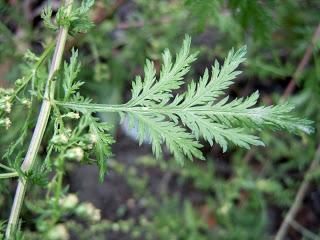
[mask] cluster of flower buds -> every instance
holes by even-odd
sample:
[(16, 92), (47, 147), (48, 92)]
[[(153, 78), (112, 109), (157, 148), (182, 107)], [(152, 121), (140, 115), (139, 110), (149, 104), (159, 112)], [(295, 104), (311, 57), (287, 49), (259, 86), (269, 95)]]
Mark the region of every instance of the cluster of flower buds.
[(30, 100), (26, 99), (22, 99), (21, 102), (21, 104), (27, 107), (28, 108), (30, 108), (32, 104), (32, 102)]
[(11, 122), (9, 118), (7, 117), (3, 119), (1, 117), (0, 120), (0, 127), (5, 127), (7, 129), (11, 126)]
[(93, 222), (97, 222), (101, 220), (101, 214), (100, 209), (96, 208), (92, 203), (88, 202), (83, 202), (85, 203), (81, 203), (76, 209), (75, 212), (78, 216)]
[(85, 149), (89, 150), (93, 149), (94, 145), (98, 142), (98, 138), (97, 135), (96, 135), (92, 133), (91, 134), (87, 134), (85, 135), (84, 146)]
[(77, 145), (77, 146), (70, 148), (66, 151), (65, 157), (68, 159), (76, 160), (76, 161), (80, 162), (84, 159), (86, 150), (87, 151), (93, 149), (94, 145), (97, 143), (98, 139), (98, 137), (94, 134), (86, 134), (85, 136), (84, 134), (84, 139), (78, 142)]
[(59, 203), (62, 208), (67, 210), (71, 210), (75, 208), (79, 202), (79, 200), (76, 194), (67, 194), (69, 195), (65, 196), (60, 199), (59, 198)]
[(83, 160), (84, 156), (84, 150), (80, 147), (75, 147), (68, 149), (66, 152), (65, 157), (69, 159), (75, 160), (79, 162)]
[(51, 142), (56, 145), (64, 145), (68, 143), (69, 137), (65, 134), (61, 133), (63, 134), (59, 134), (52, 137)]
[[(68, 149), (67, 150), (65, 154), (65, 158), (78, 161), (79, 162), (83, 160), (84, 156), (84, 149), (83, 151), (82, 147), (76, 146)], [(51, 142), (52, 143), (57, 146), (60, 146), (67, 145), (69, 141), (70, 137), (70, 133), (68, 132), (65, 133), (67, 134), (61, 133), (52, 137)]]
[[(51, 138), (51, 143), (57, 146), (64, 146), (68, 148), (65, 152), (64, 156), (66, 159), (73, 160), (79, 162), (80, 162), (84, 159), (87, 154), (87, 151), (92, 150), (99, 139), (97, 135), (92, 133), (82, 135), (80, 139), (76, 141), (74, 141), (72, 134), (72, 129), (68, 129), (62, 133), (55, 135)], [(80, 117), (79, 113), (74, 112), (70, 112), (61, 116), (64, 118), (75, 119), (79, 119)]]
[(12, 107), (10, 100), (10, 96), (5, 96), (1, 98), (0, 101), (0, 109), (5, 112), (8, 113), (12, 112), (11, 111), (11, 105)]
[(76, 194), (71, 193), (59, 199), (59, 204), (63, 209), (68, 210), (72, 210), (78, 216), (84, 219), (94, 222), (100, 221), (101, 220), (101, 216), (100, 209), (96, 208), (92, 203), (88, 202), (79, 203), (79, 200)]
[(8, 116), (12, 109), (12, 105), (11, 100), (13, 93), (14, 95), (14, 90), (12, 89), (6, 89), (0, 88), (0, 117), (1, 115), (0, 122), (0, 127), (4, 127), (7, 129), (11, 126), (11, 122)]
[(18, 87), (24, 84), (26, 80), (26, 79), (27, 78), (23, 77), (18, 79), (15, 81), (15, 86)]
[(70, 239), (70, 236), (68, 231), (65, 225), (63, 224), (57, 224), (49, 230), (46, 237), (48, 237), (45, 239), (52, 240), (66, 240)]
[(107, 221), (109, 223), (108, 225), (108, 229), (114, 231), (114, 232), (118, 232), (120, 231), (124, 233), (127, 233), (133, 228), (134, 224), (133, 220), (131, 219), (127, 220), (122, 220), (115, 222), (110, 222), (110, 223)]

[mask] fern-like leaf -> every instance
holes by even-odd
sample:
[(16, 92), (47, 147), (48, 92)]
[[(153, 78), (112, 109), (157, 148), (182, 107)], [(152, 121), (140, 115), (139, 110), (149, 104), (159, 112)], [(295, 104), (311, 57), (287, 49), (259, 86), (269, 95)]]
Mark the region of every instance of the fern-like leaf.
[(207, 69), (197, 83), (193, 81), (189, 84), (186, 92), (180, 95), (178, 94), (174, 96), (173, 91), (180, 88), (184, 82), (183, 78), (189, 70), (191, 64), (196, 58), (195, 54), (190, 54), (190, 37), (186, 37), (181, 48), (174, 61), (168, 49), (163, 53), (163, 63), (159, 77), (157, 80), (155, 67), (151, 61), (147, 61), (144, 71), (144, 79), (138, 76), (132, 85), (132, 99), (124, 105), (109, 105), (86, 103), (59, 103), (66, 107), (81, 111), (86, 110), (102, 112), (119, 112), (123, 120), (127, 115), (131, 127), (137, 126), (138, 132), (137, 138), (141, 144), (145, 140), (151, 141), (152, 149), (157, 157), (161, 152), (161, 144), (164, 143), (179, 162), (183, 162), (184, 156), (190, 159), (194, 157), (202, 159), (201, 145), (198, 141), (201, 136), (212, 145), (217, 142), (225, 152), (230, 143), (248, 149), (252, 145), (264, 145), (258, 137), (252, 134), (252, 131), (267, 128), (274, 130), (284, 129), (292, 132), (301, 131), (308, 133), (312, 132), (311, 121), (295, 117), (292, 113), (293, 107), (286, 103), (274, 106), (263, 106), (255, 107), (259, 96), (258, 91), (246, 98), (239, 98), (229, 101), (228, 97), (221, 98), (225, 91), (232, 84), (234, 80), (241, 72), (237, 68), (245, 60), (246, 48), (242, 47), (237, 51), (231, 50), (222, 65), (215, 61), (210, 73)]

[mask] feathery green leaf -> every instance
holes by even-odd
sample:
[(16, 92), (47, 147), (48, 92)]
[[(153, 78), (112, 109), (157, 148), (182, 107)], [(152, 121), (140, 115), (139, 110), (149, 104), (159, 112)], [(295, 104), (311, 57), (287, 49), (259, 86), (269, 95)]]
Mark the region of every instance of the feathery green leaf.
[(125, 104), (121, 105), (109, 105), (85, 103), (61, 103), (66, 107), (72, 108), (80, 111), (84, 109), (94, 112), (119, 112), (122, 118), (129, 117), (129, 127), (137, 127), (138, 132), (137, 137), (140, 143), (147, 140), (151, 141), (153, 153), (158, 157), (161, 152), (161, 144), (165, 144), (179, 162), (183, 162), (184, 156), (190, 159), (194, 157), (204, 159), (200, 150), (201, 145), (198, 141), (201, 136), (212, 145), (216, 142), (226, 151), (230, 143), (249, 149), (251, 145), (260, 146), (265, 144), (256, 136), (251, 131), (266, 128), (274, 130), (282, 129), (292, 132), (302, 131), (308, 133), (312, 133), (311, 121), (299, 118), (292, 114), (293, 107), (286, 103), (280, 105), (255, 107), (259, 96), (258, 91), (246, 98), (238, 98), (228, 102), (229, 97), (220, 98), (241, 72), (237, 68), (245, 60), (246, 46), (236, 51), (231, 50), (222, 65), (215, 61), (210, 74), (207, 68), (197, 84), (194, 80), (189, 84), (186, 93), (173, 95), (173, 91), (179, 89), (184, 82), (183, 78), (190, 69), (190, 65), (196, 58), (195, 54), (189, 54), (191, 39), (187, 36), (184, 41), (181, 49), (174, 61), (168, 49), (163, 53), (163, 63), (159, 78), (157, 79), (154, 64), (148, 60), (144, 69), (144, 78), (137, 76), (132, 85), (132, 99)]

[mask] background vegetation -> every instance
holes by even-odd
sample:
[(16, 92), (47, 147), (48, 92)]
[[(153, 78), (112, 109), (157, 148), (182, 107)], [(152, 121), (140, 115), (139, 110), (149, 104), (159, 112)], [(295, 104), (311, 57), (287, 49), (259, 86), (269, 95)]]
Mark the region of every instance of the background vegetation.
[[(137, 132), (129, 129), (126, 122), (118, 125), (117, 115), (104, 113), (96, 116), (116, 126), (113, 135), (116, 141), (112, 146), (113, 155), (108, 162), (108, 173), (103, 183), (98, 183), (99, 172), (95, 165), (83, 166), (75, 161), (68, 161), (63, 179), (63, 192), (65, 196), (57, 206), (46, 194), (44, 187), (53, 176), (45, 171), (41, 176), (41, 164), (27, 193), (25, 205), (21, 214), (23, 221), (16, 239), (200, 239), (245, 239), (272, 239), (281, 228), (286, 233), (280, 239), (320, 239), (320, 191), (318, 186), (320, 174), (319, 160), (320, 150), (319, 140), (320, 64), (320, 2), (316, 0), (240, 0), (168, 0), (161, 1), (139, 0), (97, 0), (89, 15), (95, 25), (85, 34), (76, 34), (67, 41), (65, 57), (69, 58), (72, 46), (79, 49), (79, 57), (82, 66), (77, 78), (85, 82), (81, 89), (82, 94), (91, 96), (96, 102), (112, 104), (126, 102), (130, 99), (132, 77), (142, 73), (146, 57), (155, 60), (157, 70), (161, 63), (161, 54), (166, 47), (177, 53), (186, 33), (193, 37), (192, 50), (199, 50), (198, 61), (192, 67), (189, 79), (198, 79), (206, 67), (210, 67), (215, 59), (222, 60), (232, 47), (238, 48), (246, 44), (248, 49), (247, 60), (242, 66), (243, 73), (228, 92), (229, 96), (245, 96), (258, 89), (261, 95), (261, 102), (270, 105), (287, 99), (297, 106), (296, 110), (299, 115), (314, 121), (315, 133), (295, 135), (265, 131), (258, 133), (268, 147), (255, 147), (247, 151), (234, 146), (225, 153), (216, 145), (204, 144), (203, 152), (208, 161), (187, 162), (182, 168), (164, 148), (163, 160), (153, 158), (150, 146), (146, 143), (140, 147), (135, 139)], [(34, 1), (0, 0), (0, 95), (12, 88), (16, 80), (29, 70), (33, 54), (40, 55), (44, 45), (54, 40), (55, 34), (43, 24), (40, 15), (45, 6), (50, 3), (55, 13), (60, 1)], [(28, 99), (19, 99), (21, 103), (6, 115), (12, 123), (11, 127), (1, 117), (0, 142), (1, 163), (19, 164), (27, 148), (34, 124), (26, 125), (24, 120), (36, 115), (41, 104), (28, 106)], [(0, 219), (8, 219), (16, 183), (14, 179), (0, 180)], [(13, 148), (15, 159), (6, 159), (5, 154), (16, 141), (19, 145)], [(44, 159), (48, 145), (44, 144), (40, 148), (39, 159)], [(39, 79), (47, 74), (44, 70), (39, 72)], [(46, 144), (49, 136), (45, 135)]]

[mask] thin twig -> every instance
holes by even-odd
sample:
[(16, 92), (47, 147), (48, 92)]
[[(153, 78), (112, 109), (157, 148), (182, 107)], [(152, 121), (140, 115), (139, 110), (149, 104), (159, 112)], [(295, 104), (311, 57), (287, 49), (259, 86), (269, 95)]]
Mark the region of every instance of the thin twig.
[(275, 237), (275, 240), (282, 240), (286, 235), (291, 222), (295, 217), (300, 208), (304, 198), (310, 185), (310, 181), (308, 177), (310, 173), (311, 173), (319, 166), (320, 148), (320, 143), (317, 148), (317, 150), (309, 168), (304, 176), (305, 176), (303, 181), (298, 191), (294, 201), (288, 212), (285, 217)]
[(283, 95), (283, 99), (287, 99), (293, 92), (296, 85), (296, 83), (299, 78), (304, 71), (305, 67), (306, 67), (310, 60), (312, 55), (313, 49), (317, 41), (320, 36), (320, 22), (313, 35), (311, 42), (305, 52), (305, 53), (298, 66), (290, 81), (285, 90)]
[(290, 225), (297, 231), (301, 233), (304, 237), (308, 237), (309, 239), (316, 240), (320, 240), (320, 237), (318, 236), (314, 233), (305, 228), (297, 222), (295, 220), (291, 220)]
[[(35, 163), (36, 158), (43, 136), (45, 130), (47, 125), (51, 110), (51, 100), (54, 96), (55, 82), (53, 79), (55, 73), (59, 68), (61, 63), (65, 45), (68, 33), (68, 27), (61, 27), (58, 34), (56, 46), (48, 76), (46, 88), (42, 104), (36, 125), (28, 150), (24, 160), (21, 167), (22, 171), (26, 172), (31, 171)], [(27, 184), (27, 179), (23, 177), (20, 177), (11, 211), (9, 220), (6, 231), (6, 239), (11, 239), (12, 235), (15, 231), (20, 213), (26, 190)], [(70, 14), (72, 7), (73, 0), (66, 0), (65, 5), (67, 8), (67, 14)]]
[(0, 163), (0, 168), (2, 168), (9, 171), (13, 171), (15, 170), (5, 165)]
[[(298, 79), (304, 71), (311, 58), (313, 49), (317, 41), (320, 36), (320, 22), (314, 33), (310, 43), (298, 65), (289, 83), (284, 91), (283, 95), (281, 97), (281, 101), (283, 101), (287, 100), (289, 96), (293, 93), (296, 83)], [(252, 150), (248, 151), (244, 157), (244, 161), (246, 162), (250, 162), (255, 153), (255, 149), (250, 149)]]

